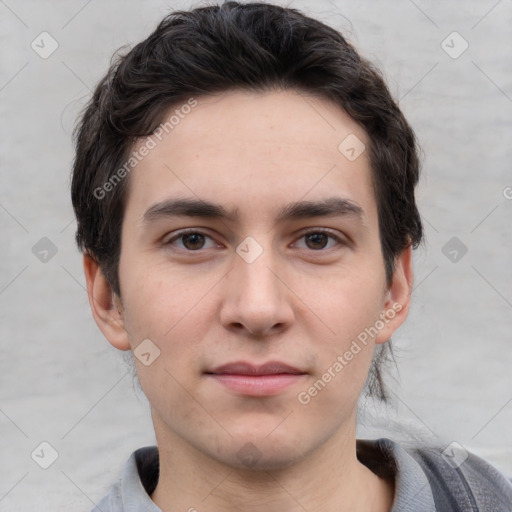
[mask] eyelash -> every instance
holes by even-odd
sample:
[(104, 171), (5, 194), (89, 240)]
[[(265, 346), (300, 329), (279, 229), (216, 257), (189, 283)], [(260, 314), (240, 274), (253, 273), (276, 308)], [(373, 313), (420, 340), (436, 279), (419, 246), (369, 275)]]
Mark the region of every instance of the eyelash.
[[(312, 234), (316, 234), (320, 233), (328, 235), (329, 238), (333, 239), (340, 245), (346, 245), (346, 243), (343, 239), (336, 235), (331, 231), (327, 229), (323, 228), (314, 228), (302, 233), (299, 238), (299, 240), (307, 236)], [(168, 240), (164, 242), (164, 246), (172, 245), (174, 241), (178, 240), (187, 235), (194, 234), (198, 234), (204, 236), (213, 240), (211, 236), (204, 232), (193, 228), (181, 231)], [(190, 253), (198, 253), (206, 249), (189, 250), (185, 248), (180, 248), (178, 249)], [(325, 252), (333, 248), (332, 247), (327, 249), (323, 248), (318, 250), (310, 249), (311, 252)]]

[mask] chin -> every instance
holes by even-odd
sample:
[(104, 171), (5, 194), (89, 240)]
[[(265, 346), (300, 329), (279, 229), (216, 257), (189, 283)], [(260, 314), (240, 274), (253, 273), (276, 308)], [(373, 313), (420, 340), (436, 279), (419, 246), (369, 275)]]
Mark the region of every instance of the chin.
[(262, 471), (285, 469), (292, 466), (304, 458), (305, 454), (297, 448), (299, 443), (292, 441), (289, 435), (286, 442), (282, 435), (277, 439), (270, 439), (264, 436), (254, 436), (241, 436), (234, 439), (230, 449), (229, 454), (224, 454), (225, 456), (221, 462), (240, 470)]

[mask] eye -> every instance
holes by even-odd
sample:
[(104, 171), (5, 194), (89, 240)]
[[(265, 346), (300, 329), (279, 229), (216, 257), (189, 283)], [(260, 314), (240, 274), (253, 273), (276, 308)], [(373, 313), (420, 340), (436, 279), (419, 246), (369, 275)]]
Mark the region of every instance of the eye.
[[(343, 245), (342, 239), (328, 230), (320, 229), (315, 229), (302, 234), (300, 238), (305, 240), (305, 248), (310, 249), (315, 251), (319, 251), (332, 248), (334, 246), (339, 245)], [(298, 248), (304, 248), (303, 246)]]
[[(164, 241), (164, 245), (170, 245), (180, 249), (192, 252), (193, 251), (197, 251), (202, 249), (206, 249), (218, 246), (218, 244), (208, 235), (200, 231), (194, 230), (189, 230), (185, 231), (182, 231), (175, 235), (169, 239)], [(206, 245), (208, 240), (210, 240), (210, 246)]]

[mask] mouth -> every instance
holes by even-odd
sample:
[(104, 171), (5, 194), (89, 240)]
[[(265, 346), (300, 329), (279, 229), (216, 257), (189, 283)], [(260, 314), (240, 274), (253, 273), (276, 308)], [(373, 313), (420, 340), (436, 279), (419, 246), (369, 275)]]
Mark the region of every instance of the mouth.
[(255, 365), (242, 361), (238, 361), (220, 366), (210, 371), (205, 372), (206, 375), (222, 386), (238, 394), (253, 396), (270, 396), (275, 395), (292, 385), (302, 380), (307, 373), (299, 369), (284, 363), (277, 361), (271, 361), (261, 365)]

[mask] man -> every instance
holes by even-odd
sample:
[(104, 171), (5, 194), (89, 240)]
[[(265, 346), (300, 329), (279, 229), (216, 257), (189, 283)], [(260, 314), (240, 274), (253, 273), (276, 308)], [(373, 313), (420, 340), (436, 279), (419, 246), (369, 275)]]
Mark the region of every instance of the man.
[(121, 350), (132, 350), (139, 380), (149, 401), (158, 445), (137, 450), (128, 460), (122, 476), (96, 510), (193, 511), (391, 511), (512, 510), (512, 486), (499, 472), (473, 454), (460, 464), (451, 464), (435, 446), (408, 450), (387, 439), (371, 441), (355, 439), (357, 403), (363, 389), (385, 400), (381, 368), (391, 336), (407, 317), (413, 278), (411, 252), (422, 240), (422, 227), (414, 196), (419, 167), (415, 136), (379, 75), (338, 32), (291, 9), (271, 5), (230, 3), (168, 15), (151, 35), (114, 64), (97, 88), (79, 126), (71, 196), (78, 221), (77, 242), (83, 253), (88, 293), (94, 318), (110, 344)]

